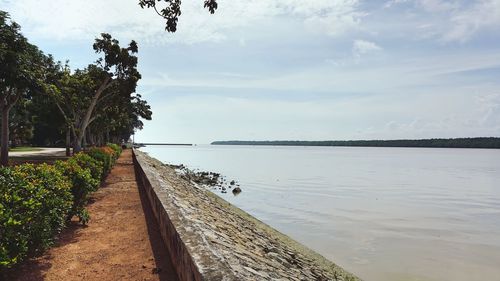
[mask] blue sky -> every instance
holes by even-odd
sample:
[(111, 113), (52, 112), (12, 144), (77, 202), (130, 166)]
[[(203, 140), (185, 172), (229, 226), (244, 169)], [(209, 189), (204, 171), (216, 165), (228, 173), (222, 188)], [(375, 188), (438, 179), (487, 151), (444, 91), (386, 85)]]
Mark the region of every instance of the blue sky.
[(240, 139), (244, 140), (293, 139), (307, 140), (500, 136), (500, 0), (460, 1), (430, 0), (390, 0), (382, 1), (330, 0), (219, 0), (219, 10), (213, 16), (204, 10), (202, 0), (185, 0), (177, 33), (169, 34), (164, 31), (164, 22), (150, 10), (140, 10), (136, 0), (51, 0), (0, 0), (0, 9), (8, 11), (21, 26), (25, 35), (43, 50), (61, 60), (69, 59), (72, 67), (82, 67), (96, 59), (91, 47), (94, 38), (102, 32), (109, 32), (124, 44), (134, 38), (139, 44), (140, 71), (143, 75), (138, 92), (148, 100), (154, 111), (153, 118), (137, 136), (138, 141), (206, 143), (216, 140)]

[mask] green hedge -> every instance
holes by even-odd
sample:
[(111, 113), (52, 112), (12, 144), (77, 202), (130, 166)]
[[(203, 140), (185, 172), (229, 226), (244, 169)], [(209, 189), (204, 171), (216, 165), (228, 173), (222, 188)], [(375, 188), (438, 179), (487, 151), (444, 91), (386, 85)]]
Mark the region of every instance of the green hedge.
[(22, 259), (30, 252), (36, 252), (46, 249), (52, 242), (52, 238), (62, 230), (72, 205), (73, 197), (71, 193), (71, 184), (56, 167), (45, 164), (37, 165), (25, 164), (11, 168), (0, 168), (0, 265), (9, 267)]
[(42, 164), (38, 165), (24, 164), (13, 167), (0, 168), (0, 269), (10, 267), (19, 262), (28, 255), (43, 251), (53, 243), (53, 237), (59, 233), (73, 216), (77, 216), (83, 224), (87, 223), (89, 217), (85, 207), (90, 194), (98, 188), (100, 182), (109, 171), (121, 152), (121, 148), (114, 146), (94, 148), (87, 153), (78, 153), (66, 161), (56, 161), (54, 165)]

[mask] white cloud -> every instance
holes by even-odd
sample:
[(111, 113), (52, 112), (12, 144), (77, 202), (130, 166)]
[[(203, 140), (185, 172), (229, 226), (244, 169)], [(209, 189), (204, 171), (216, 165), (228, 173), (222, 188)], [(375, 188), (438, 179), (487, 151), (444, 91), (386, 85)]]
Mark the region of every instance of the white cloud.
[(477, 103), (479, 110), (483, 113), (481, 117), (477, 121), (480, 125), (485, 126), (495, 126), (500, 128), (500, 93), (494, 93), (488, 94), (481, 95), (477, 97)]
[(385, 3), (385, 8), (397, 8), (398, 4), (407, 7), (411, 3), (410, 9), (405, 10), (405, 12), (397, 11), (403, 15), (403, 18), (395, 18), (410, 23), (407, 29), (414, 25), (418, 30), (406, 30), (406, 33), (410, 33), (415, 32), (420, 39), (436, 39), (440, 42), (448, 43), (457, 42), (463, 43), (469, 41), (477, 34), (484, 31), (492, 31), (500, 29), (500, 0), (478, 0), (470, 1), (448, 0), (392, 0)]
[(384, 6), (386, 8), (390, 8), (395, 5), (400, 4), (406, 3), (410, 1), (413, 1), (411, 0), (390, 0), (386, 2)]
[(483, 0), (478, 2), (468, 9), (463, 9), (451, 15), (449, 25), (450, 23), (449, 29), (444, 32), (443, 39), (445, 41), (455, 41), (464, 42), (470, 40), (477, 32), (494, 28), (500, 28), (500, 1), (496, 0)]
[(385, 3), (384, 8), (390, 8), (399, 4), (404, 4), (411, 3), (415, 6), (420, 7), (429, 12), (441, 12), (450, 10), (458, 8), (460, 6), (457, 1), (443, 0), (390, 0)]
[(432, 0), (418, 0), (418, 5), (422, 6), (425, 10), (433, 13), (440, 12), (450, 11), (459, 8), (460, 4), (456, 1), (433, 0)]
[[(391, 61), (380, 60), (380, 64), (375, 64), (373, 60), (368, 63), (364, 61), (356, 61), (359, 57), (349, 60), (338, 61), (328, 60), (322, 64), (292, 71), (284, 71), (280, 68), (270, 72), (260, 73), (216, 72), (212, 73), (202, 72), (194, 72), (190, 69), (182, 71), (176, 70), (165, 71), (165, 69), (144, 77), (140, 83), (145, 86), (153, 88), (166, 89), (173, 87), (200, 88), (205, 89), (211, 88), (237, 89), (263, 89), (283, 91), (327, 92), (344, 93), (369, 93), (373, 95), (394, 93), (409, 94), (408, 91), (441, 91), (436, 89), (430, 90), (426, 87), (439, 87), (443, 92), (454, 91), (465, 84), (478, 91), (484, 89), (489, 91), (490, 87), (494, 88), (497, 86), (486, 84), (482, 81), (464, 81), (464, 73), (493, 68), (498, 68), (500, 64), (500, 54), (496, 52), (484, 52), (482, 53), (463, 53), (443, 55), (406, 57)], [(365, 41), (360, 40), (357, 45), (362, 52), (379, 51), (378, 49)]]
[(368, 41), (364, 40), (355, 40), (353, 44), (352, 51), (352, 52), (355, 57), (359, 57), (365, 54), (382, 50), (382, 48), (373, 42)]
[(358, 10), (358, 0), (320, 0), (312, 1), (290, 0), (265, 1), (259, 0), (219, 0), (219, 9), (214, 15), (210, 15), (207, 10), (203, 8), (202, 0), (184, 1), (177, 33), (174, 35), (164, 32), (164, 21), (149, 9), (141, 9), (138, 5), (136, 0), (88, 0), (84, 1), (48, 0), (0, 0), (4, 9), (12, 13), (14, 19), (20, 22), (24, 30), (32, 36), (48, 39), (54, 39), (58, 40), (92, 38), (101, 32), (111, 32), (117, 36), (138, 38), (151, 43), (161, 44), (171, 42), (194, 43), (212, 41), (220, 41), (226, 39), (229, 30), (245, 26), (268, 24), (270, 20), (278, 20), (280, 16), (285, 15), (289, 18), (309, 25), (313, 24), (315, 29), (331, 35), (341, 34), (356, 26), (359, 22), (362, 15)]

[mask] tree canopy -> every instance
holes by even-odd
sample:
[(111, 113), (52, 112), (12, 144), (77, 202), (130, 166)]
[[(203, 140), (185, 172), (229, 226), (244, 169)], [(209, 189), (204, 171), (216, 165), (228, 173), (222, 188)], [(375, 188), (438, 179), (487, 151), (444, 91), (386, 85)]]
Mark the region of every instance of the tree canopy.
[(9, 131), (9, 117), (11, 109), (15, 106), (19, 99), (26, 98), (37, 88), (37, 84), (42, 74), (42, 66), (44, 54), (34, 45), (30, 44), (26, 38), (21, 34), (20, 27), (17, 23), (11, 20), (8, 12), (0, 11), (0, 107), (2, 123), (0, 161), (0, 165), (7, 165), (8, 161)]
[[(138, 47), (135, 41), (131, 41), (126, 47), (121, 47), (119, 41), (112, 38), (109, 34), (103, 33), (100, 38), (96, 39), (93, 47), (96, 53), (102, 55), (95, 62), (82, 69), (71, 70), (68, 64), (55, 63), (48, 60), (49, 78), (45, 86), (45, 91), (55, 102), (74, 138), (73, 145), (74, 151), (79, 151), (88, 140), (87, 135), (93, 144), (97, 142), (96, 135), (99, 135), (98, 140), (110, 139), (110, 132), (114, 132), (127, 139), (133, 131), (134, 126), (143, 126), (128, 119), (136, 119), (140, 118), (151, 119), (151, 113), (134, 115), (134, 107), (139, 99), (146, 106), (146, 102), (141, 100), (139, 95), (135, 94), (137, 83), (141, 76), (137, 69), (137, 57)], [(117, 131), (120, 126), (124, 130), (125, 123), (133, 127), (125, 129), (130, 133), (127, 135)], [(105, 132), (106, 138), (101, 136)]]
[(73, 145), (73, 151), (77, 152), (87, 144), (103, 144), (107, 142), (118, 142), (122, 139), (128, 140), (135, 130), (143, 127), (142, 120), (151, 120), (152, 113), (150, 107), (140, 94), (136, 93), (137, 83), (141, 78), (137, 65), (138, 44), (134, 41), (124, 46), (109, 34), (103, 33), (96, 39), (92, 46), (98, 57), (94, 62), (88, 64), (85, 68), (72, 70), (67, 60), (65, 64), (55, 60), (52, 55), (46, 55), (21, 34), (21, 27), (11, 19), (8, 13), (0, 10), (0, 109), (2, 113), (2, 135), (1, 164), (6, 165), (8, 161), (8, 145), (31, 143), (39, 145)]

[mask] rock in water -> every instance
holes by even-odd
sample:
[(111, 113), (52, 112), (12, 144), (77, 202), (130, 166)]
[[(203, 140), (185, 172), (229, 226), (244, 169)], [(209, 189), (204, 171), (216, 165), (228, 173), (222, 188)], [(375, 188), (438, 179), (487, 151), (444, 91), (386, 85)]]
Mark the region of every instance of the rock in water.
[(232, 192), (235, 196), (236, 195), (242, 192), (242, 190), (238, 187), (237, 187), (233, 189)]

